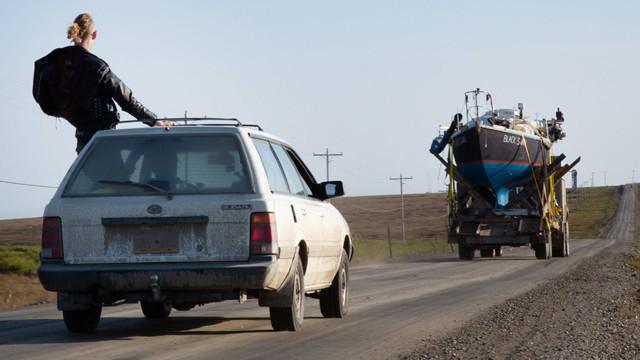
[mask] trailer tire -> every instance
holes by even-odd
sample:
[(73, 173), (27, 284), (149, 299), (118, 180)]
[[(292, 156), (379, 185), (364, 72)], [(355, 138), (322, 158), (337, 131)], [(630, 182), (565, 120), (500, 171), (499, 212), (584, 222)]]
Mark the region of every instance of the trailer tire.
[(566, 252), (565, 256), (568, 257), (570, 254), (570, 241), (569, 222), (565, 223), (564, 236), (564, 240)]
[(492, 248), (480, 248), (480, 255), (482, 258), (486, 258), (493, 257), (494, 255), (494, 249)]
[(554, 245), (552, 251), (553, 257), (568, 257), (570, 251), (569, 247), (568, 230), (568, 224), (565, 223), (561, 232), (558, 232), (556, 236), (558, 237), (557, 241), (554, 241)]
[(538, 242), (534, 245), (535, 255), (537, 259), (542, 260), (546, 260), (551, 258), (551, 241), (550, 236), (546, 235), (540, 235)]
[(459, 244), (458, 246), (458, 250), (459, 258), (462, 260), (471, 260), (473, 259), (475, 254), (475, 250), (472, 246), (464, 244)]
[(502, 248), (502, 246), (496, 246), (494, 252), (494, 256), (499, 257), (501, 257), (503, 253)]

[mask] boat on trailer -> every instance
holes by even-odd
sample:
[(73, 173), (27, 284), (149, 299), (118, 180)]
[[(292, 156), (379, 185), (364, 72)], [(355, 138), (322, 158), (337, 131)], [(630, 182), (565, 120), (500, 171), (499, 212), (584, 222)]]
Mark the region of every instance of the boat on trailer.
[[(448, 193), (449, 205), (449, 242), (458, 244), (460, 259), (471, 260), (475, 250), (479, 249), (483, 257), (501, 254), (501, 245), (516, 246), (531, 245), (539, 259), (545, 259), (551, 256), (567, 256), (569, 252), (566, 194), (562, 177), (579, 162), (579, 158), (569, 165), (562, 165), (565, 155), (551, 156), (552, 144), (566, 136), (563, 130), (564, 116), (558, 107), (555, 118), (532, 120), (524, 114), (524, 107), (519, 103), (517, 109), (494, 109), (492, 95), (477, 89), (465, 93), (466, 118), (461, 114), (455, 114), (448, 129), (433, 141), (430, 151), (444, 164), (450, 177)], [(446, 161), (440, 154), (448, 144), (449, 151)]]
[[(453, 154), (462, 175), (477, 185), (486, 187), (496, 194), (501, 194), (500, 199), (519, 183), (530, 180), (532, 172), (540, 172), (552, 142), (540, 130), (545, 125), (530, 120), (525, 116), (521, 104), (518, 110), (508, 109), (494, 110), (493, 101), (490, 94), (477, 89), (464, 94), (465, 98), (467, 121), (459, 126), (457, 131), (451, 135)], [(558, 126), (560, 131), (562, 122), (558, 122)], [(484, 98), (484, 104), (480, 103)]]

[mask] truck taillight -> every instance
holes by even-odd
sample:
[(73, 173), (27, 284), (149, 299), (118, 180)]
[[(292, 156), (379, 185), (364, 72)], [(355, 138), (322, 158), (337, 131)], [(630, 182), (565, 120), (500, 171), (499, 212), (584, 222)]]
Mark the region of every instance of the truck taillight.
[(274, 245), (276, 242), (276, 231), (275, 214), (271, 213), (251, 213), (250, 240), (251, 254), (261, 255), (274, 253)]
[(62, 259), (63, 255), (63, 243), (62, 236), (61, 219), (58, 217), (43, 217), (42, 240), (41, 244), (42, 248), (42, 259)]

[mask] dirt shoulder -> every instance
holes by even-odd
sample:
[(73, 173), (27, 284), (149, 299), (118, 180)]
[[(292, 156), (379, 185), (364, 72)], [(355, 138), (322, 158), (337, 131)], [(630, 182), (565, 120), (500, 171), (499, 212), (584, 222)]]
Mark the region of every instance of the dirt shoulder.
[(40, 304), (56, 300), (56, 293), (47, 291), (41, 285), (37, 277), (33, 276), (29, 276), (7, 273), (0, 273), (0, 311), (20, 308), (26, 306)]
[(616, 243), (595, 256), (584, 261), (571, 271), (489, 310), (483, 315), (471, 320), (443, 337), (426, 339), (418, 348), (405, 355), (405, 359), (623, 359), (640, 358), (640, 271), (629, 264), (640, 256), (640, 243), (634, 234), (640, 234), (640, 211), (634, 212), (634, 208), (640, 209), (640, 188), (628, 189), (619, 209), (623, 212), (616, 215), (616, 226), (611, 227), (608, 238), (617, 238)]

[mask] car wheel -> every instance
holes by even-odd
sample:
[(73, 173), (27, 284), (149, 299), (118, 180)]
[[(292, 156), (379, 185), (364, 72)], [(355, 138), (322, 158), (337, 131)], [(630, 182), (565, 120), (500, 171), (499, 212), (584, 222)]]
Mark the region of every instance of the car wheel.
[(302, 263), (298, 257), (294, 265), (293, 284), (292, 288), (292, 303), (290, 307), (269, 307), (270, 318), (273, 329), (277, 331), (296, 331), (301, 328), (304, 318), (304, 275)]
[(142, 311), (144, 315), (147, 319), (163, 319), (168, 318), (170, 314), (172, 309), (171, 301), (162, 301), (158, 302), (152, 301), (141, 301), (140, 303)]
[(97, 328), (101, 315), (102, 306), (92, 306), (88, 309), (84, 310), (73, 310), (71, 311), (63, 310), (63, 316), (64, 322), (68, 331), (76, 333), (77, 332), (92, 332)]
[(347, 315), (348, 309), (349, 285), (349, 267), (348, 256), (345, 250), (343, 248), (341, 259), (340, 266), (334, 278), (330, 287), (320, 291), (319, 300), (322, 315), (326, 318), (341, 318)]

